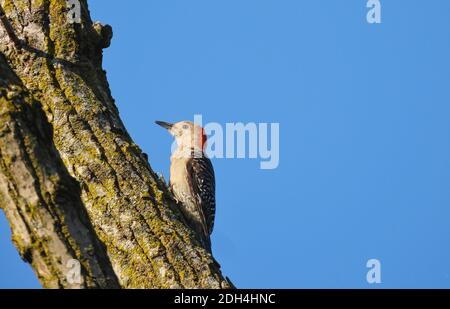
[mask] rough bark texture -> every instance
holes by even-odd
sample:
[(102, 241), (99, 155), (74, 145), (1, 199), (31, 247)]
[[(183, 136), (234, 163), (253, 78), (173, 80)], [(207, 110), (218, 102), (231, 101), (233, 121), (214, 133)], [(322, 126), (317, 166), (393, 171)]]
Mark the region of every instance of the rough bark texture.
[[(108, 47), (112, 36), (111, 27), (91, 22), (86, 1), (82, 1), (82, 24), (70, 24), (67, 17), (65, 0), (0, 0), (9, 22), (20, 45), (0, 23), (0, 204), (10, 223), (14, 242), (23, 259), (30, 263), (44, 287), (155, 288), (230, 288), (230, 283), (222, 275), (217, 264), (208, 252), (200, 246), (193, 233), (185, 224), (166, 186), (151, 169), (146, 157), (131, 139), (120, 119), (102, 67), (102, 49)], [(71, 284), (67, 279), (67, 261), (73, 259), (81, 262), (82, 283)]]

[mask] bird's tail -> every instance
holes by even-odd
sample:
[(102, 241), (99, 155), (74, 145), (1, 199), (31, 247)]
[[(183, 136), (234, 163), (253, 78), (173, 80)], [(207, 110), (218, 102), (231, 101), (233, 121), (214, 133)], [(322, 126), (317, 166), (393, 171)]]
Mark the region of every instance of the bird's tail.
[(203, 247), (212, 255), (212, 253), (211, 240), (209, 235), (204, 235), (204, 236), (202, 240)]
[(219, 269), (221, 269), (221, 265), (218, 262), (214, 257), (212, 253), (211, 242), (209, 234), (206, 238), (205, 236), (204, 239), (202, 241), (203, 246), (209, 253), (210, 254), (215, 266)]

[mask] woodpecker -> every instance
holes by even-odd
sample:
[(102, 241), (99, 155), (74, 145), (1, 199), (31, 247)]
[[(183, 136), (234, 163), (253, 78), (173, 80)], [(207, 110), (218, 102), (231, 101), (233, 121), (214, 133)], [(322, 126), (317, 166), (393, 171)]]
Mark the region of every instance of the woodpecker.
[(199, 240), (208, 251), (211, 252), (211, 245), (210, 236), (213, 230), (215, 213), (215, 176), (213, 167), (211, 161), (206, 155), (204, 151), (207, 139), (203, 128), (189, 121), (184, 121), (173, 124), (161, 121), (156, 121), (156, 124), (166, 129), (175, 139), (177, 144), (177, 148), (173, 153), (171, 157), (170, 176), (170, 187), (176, 199), (181, 205), (181, 211), (190, 227), (194, 230)]

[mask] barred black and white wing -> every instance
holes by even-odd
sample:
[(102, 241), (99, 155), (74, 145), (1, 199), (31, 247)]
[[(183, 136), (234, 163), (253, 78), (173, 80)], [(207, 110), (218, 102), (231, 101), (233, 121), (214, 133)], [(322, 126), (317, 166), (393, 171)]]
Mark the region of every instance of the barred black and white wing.
[(216, 208), (215, 197), (215, 176), (212, 164), (209, 158), (203, 156), (199, 158), (191, 158), (187, 165), (187, 173), (190, 177), (191, 187), (193, 191), (192, 193), (195, 198), (198, 209), (202, 216), (202, 222), (205, 239), (209, 240), (209, 236), (212, 232), (214, 225), (215, 212)]

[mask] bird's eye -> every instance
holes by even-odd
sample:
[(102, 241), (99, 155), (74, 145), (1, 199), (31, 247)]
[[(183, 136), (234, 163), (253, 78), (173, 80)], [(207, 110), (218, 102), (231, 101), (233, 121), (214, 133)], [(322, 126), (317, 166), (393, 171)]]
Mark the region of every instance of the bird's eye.
[(186, 124), (181, 127), (185, 130), (189, 129), (189, 126)]

